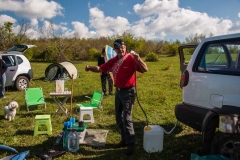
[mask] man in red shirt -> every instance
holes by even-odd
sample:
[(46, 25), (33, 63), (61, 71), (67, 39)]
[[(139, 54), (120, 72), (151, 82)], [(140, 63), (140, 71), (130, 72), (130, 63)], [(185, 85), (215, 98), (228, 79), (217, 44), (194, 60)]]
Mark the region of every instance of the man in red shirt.
[(138, 53), (129, 54), (127, 53), (125, 43), (120, 39), (114, 40), (114, 49), (117, 55), (109, 60), (105, 63), (99, 66), (90, 66), (88, 64), (85, 68), (86, 71), (99, 72), (112, 72), (114, 80), (114, 86), (116, 87), (115, 102), (115, 108), (116, 122), (121, 133), (121, 141), (114, 148), (127, 147), (125, 154), (128, 155), (134, 153), (135, 145), (135, 134), (132, 119), (132, 113), (133, 105), (135, 100), (136, 92), (136, 71), (143, 73), (147, 71), (148, 69), (146, 64), (140, 57)]

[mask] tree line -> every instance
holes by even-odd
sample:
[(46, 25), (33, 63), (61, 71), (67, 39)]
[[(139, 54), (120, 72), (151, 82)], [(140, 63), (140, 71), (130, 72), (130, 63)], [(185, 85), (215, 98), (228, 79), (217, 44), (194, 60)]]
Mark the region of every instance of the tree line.
[(0, 50), (6, 51), (13, 46), (19, 44), (33, 44), (37, 46), (30, 50), (25, 53), (26, 57), (31, 61), (41, 61), (54, 63), (55, 62), (59, 63), (65, 60), (72, 61), (91, 61), (91, 60), (95, 61), (100, 55), (103, 48), (107, 45), (113, 46), (113, 41), (118, 38), (120, 38), (124, 41), (128, 51), (133, 50), (140, 54), (141, 57), (145, 57), (147, 61), (157, 61), (159, 56), (159, 55), (163, 55), (176, 56), (178, 47), (180, 43), (198, 43), (207, 36), (204, 35), (192, 34), (188, 37), (182, 42), (178, 40), (173, 41), (155, 40), (147, 40), (141, 37), (139, 38), (134, 37), (134, 35), (126, 31), (121, 35), (115, 35), (110, 37), (88, 38), (77, 38), (77, 36), (73, 38), (69, 38), (63, 37), (63, 33), (55, 33), (52, 22), (50, 22), (49, 28), (40, 27), (38, 31), (42, 34), (40, 38), (36, 39), (29, 38), (31, 26), (30, 23), (25, 20), (18, 21), (20, 27), (18, 33), (13, 33), (13, 23), (9, 22), (5, 22), (4, 25), (0, 26)]

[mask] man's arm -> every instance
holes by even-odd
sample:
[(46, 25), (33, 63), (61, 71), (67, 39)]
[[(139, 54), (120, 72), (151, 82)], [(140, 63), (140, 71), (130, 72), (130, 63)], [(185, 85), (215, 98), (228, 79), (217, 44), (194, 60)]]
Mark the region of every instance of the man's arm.
[(138, 62), (140, 67), (143, 72), (147, 72), (148, 70), (148, 68), (145, 62), (140, 58), (139, 59), (137, 62)]
[(102, 71), (99, 66), (91, 66), (87, 65), (85, 68), (85, 71), (100, 72), (102, 72)]
[(2, 66), (2, 74), (6, 72), (8, 67), (4, 61), (3, 59), (0, 59), (1, 62), (0, 63), (2, 64), (1, 68)]
[(147, 72), (148, 70), (148, 68), (146, 64), (141, 58), (142, 57), (138, 56), (140, 55), (135, 52), (133, 55), (135, 60), (137, 61), (142, 71), (143, 72)]

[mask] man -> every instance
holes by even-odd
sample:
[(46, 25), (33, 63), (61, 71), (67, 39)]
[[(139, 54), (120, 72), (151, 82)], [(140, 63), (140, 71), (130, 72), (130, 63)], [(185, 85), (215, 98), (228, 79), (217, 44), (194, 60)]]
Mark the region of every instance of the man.
[[(101, 82), (102, 90), (104, 94), (104, 96), (107, 96), (106, 89), (106, 82), (108, 81), (109, 96), (110, 95), (112, 95), (113, 86), (113, 82), (109, 72), (104, 73), (103, 71), (101, 74)], [(105, 48), (102, 49), (102, 53), (101, 55), (98, 59), (98, 66), (99, 66), (105, 63), (105, 57), (106, 55)]]
[(0, 53), (0, 98), (7, 98), (3, 95), (5, 95), (5, 90), (6, 76), (5, 71), (6, 73), (7, 67), (7, 66), (2, 58), (2, 56)]
[(116, 87), (115, 102), (115, 108), (116, 122), (121, 133), (121, 141), (114, 148), (127, 147), (125, 154), (128, 155), (134, 153), (135, 145), (135, 134), (132, 119), (132, 113), (133, 105), (135, 100), (136, 92), (136, 71), (143, 73), (148, 70), (146, 63), (140, 58), (139, 54), (136, 53), (132, 54), (127, 54), (126, 47), (124, 43), (121, 39), (114, 40), (114, 49), (118, 55), (112, 58), (105, 63), (100, 66), (91, 66), (87, 65), (85, 68), (86, 71), (99, 72), (108, 72), (108, 71), (113, 73), (114, 81), (114, 86)]

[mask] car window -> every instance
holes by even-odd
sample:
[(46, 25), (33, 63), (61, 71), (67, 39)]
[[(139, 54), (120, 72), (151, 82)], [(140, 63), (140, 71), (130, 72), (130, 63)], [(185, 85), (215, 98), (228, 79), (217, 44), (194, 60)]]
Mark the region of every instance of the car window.
[(208, 44), (203, 51), (199, 62), (197, 66), (197, 71), (204, 72), (214, 73), (227, 74), (240, 74), (240, 66), (238, 68), (238, 62), (237, 64), (238, 60), (240, 65), (240, 57), (240, 55), (238, 59), (238, 55), (240, 54), (240, 41), (235, 41), (237, 42), (224, 42), (212, 44)]
[(16, 64), (15, 57), (14, 55), (3, 55), (2, 57), (8, 67), (13, 66), (17, 65)]
[(17, 56), (17, 60), (18, 64), (24, 63), (23, 62), (22, 58)]
[(14, 46), (7, 51), (15, 51), (24, 52), (27, 48), (27, 46), (25, 45), (18, 45)]
[(197, 46), (196, 46), (192, 48), (183, 48), (182, 53), (183, 51), (184, 57), (184, 64), (188, 64)]

